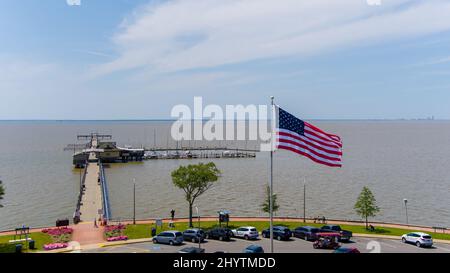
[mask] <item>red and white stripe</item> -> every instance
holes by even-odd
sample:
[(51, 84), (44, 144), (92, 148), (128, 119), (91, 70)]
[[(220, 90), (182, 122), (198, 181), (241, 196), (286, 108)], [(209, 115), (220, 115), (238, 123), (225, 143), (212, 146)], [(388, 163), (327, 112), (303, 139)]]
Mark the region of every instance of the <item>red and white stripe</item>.
[(277, 148), (291, 151), (309, 158), (318, 163), (332, 167), (342, 167), (342, 143), (339, 136), (327, 133), (311, 124), (304, 122), (305, 126), (304, 131), (304, 136), (288, 130), (277, 128), (276, 131)]

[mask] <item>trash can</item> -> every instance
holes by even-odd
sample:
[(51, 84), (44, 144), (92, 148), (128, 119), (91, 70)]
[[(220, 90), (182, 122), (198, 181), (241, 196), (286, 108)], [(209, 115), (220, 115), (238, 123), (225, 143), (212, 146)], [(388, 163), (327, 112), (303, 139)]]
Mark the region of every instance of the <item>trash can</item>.
[(154, 228), (151, 228), (151, 235), (152, 237), (156, 236), (156, 228), (152, 227)]
[(35, 241), (34, 240), (30, 240), (28, 246), (30, 247), (28, 248), (34, 250), (35, 248)]
[(15, 247), (15, 253), (21, 253), (22, 251), (22, 244), (17, 244)]

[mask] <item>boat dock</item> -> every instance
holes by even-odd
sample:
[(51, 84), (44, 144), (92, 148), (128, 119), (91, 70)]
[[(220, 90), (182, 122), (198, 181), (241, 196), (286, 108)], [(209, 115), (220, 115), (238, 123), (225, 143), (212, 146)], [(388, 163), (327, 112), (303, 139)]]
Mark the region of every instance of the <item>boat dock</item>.
[(249, 152), (238, 150), (225, 150), (227, 149), (219, 150), (212, 149), (204, 150), (162, 150), (146, 150), (146, 151), (143, 157), (144, 160), (161, 159), (185, 159), (208, 158), (256, 158), (256, 152)]
[(142, 148), (119, 147), (116, 142), (112, 141), (112, 136), (95, 133), (85, 135), (78, 135), (77, 140), (89, 140), (84, 144), (69, 144), (64, 150), (74, 150), (73, 163), (76, 168), (84, 169), (84, 175), (80, 179), (80, 190), (76, 208), (73, 217), (74, 224), (81, 222), (89, 222), (101, 218), (107, 220), (111, 219), (111, 214), (109, 202), (107, 181), (103, 163), (138, 161), (156, 159), (185, 159), (208, 158), (255, 158), (257, 150), (247, 149), (228, 149), (225, 147), (188, 147), (174, 148), (164, 147)]

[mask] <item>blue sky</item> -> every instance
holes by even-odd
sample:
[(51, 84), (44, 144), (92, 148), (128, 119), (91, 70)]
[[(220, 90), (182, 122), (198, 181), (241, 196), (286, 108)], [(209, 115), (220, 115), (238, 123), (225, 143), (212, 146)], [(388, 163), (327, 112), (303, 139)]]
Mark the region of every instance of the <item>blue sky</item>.
[(441, 0), (416, 1), (412, 0), (385, 0), (378, 6), (369, 6), (365, 0), (315, 1), (284, 0), (280, 1), (260, 0), (237, 1), (199, 0), (170, 1), (126, 0), (81, 0), (81, 6), (69, 6), (65, 0), (29, 1), (4, 0), (0, 9), (0, 119), (148, 119), (169, 118), (172, 107), (177, 104), (193, 105), (193, 96), (203, 96), (205, 104), (267, 104), (270, 95), (275, 95), (277, 104), (303, 118), (345, 119), (421, 118), (431, 116), (442, 119), (450, 119), (450, 16), (450, 2)]

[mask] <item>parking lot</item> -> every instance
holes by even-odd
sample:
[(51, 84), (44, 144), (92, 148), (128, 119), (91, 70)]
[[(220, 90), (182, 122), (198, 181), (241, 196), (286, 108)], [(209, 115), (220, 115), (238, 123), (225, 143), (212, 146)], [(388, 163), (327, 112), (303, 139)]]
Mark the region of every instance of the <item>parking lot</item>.
[[(432, 248), (420, 248), (413, 245), (402, 243), (401, 240), (383, 239), (376, 239), (361, 237), (354, 237), (350, 243), (341, 243), (342, 246), (355, 247), (362, 253), (378, 252), (381, 253), (450, 253), (450, 244), (435, 243)], [(173, 253), (185, 247), (192, 246), (198, 247), (198, 243), (185, 242), (180, 246), (174, 246), (158, 244), (154, 244), (150, 241), (145, 243), (140, 243), (120, 245), (82, 251), (85, 253)], [(229, 241), (206, 240), (201, 246), (208, 253), (213, 253), (219, 251), (229, 253), (240, 253), (248, 246), (252, 244), (257, 244), (263, 247), (266, 253), (270, 251), (270, 240), (263, 238), (255, 240), (248, 240), (234, 238)], [(274, 251), (277, 253), (329, 253), (333, 250), (314, 249), (311, 242), (296, 238), (292, 238), (288, 241), (280, 241), (274, 240)]]

